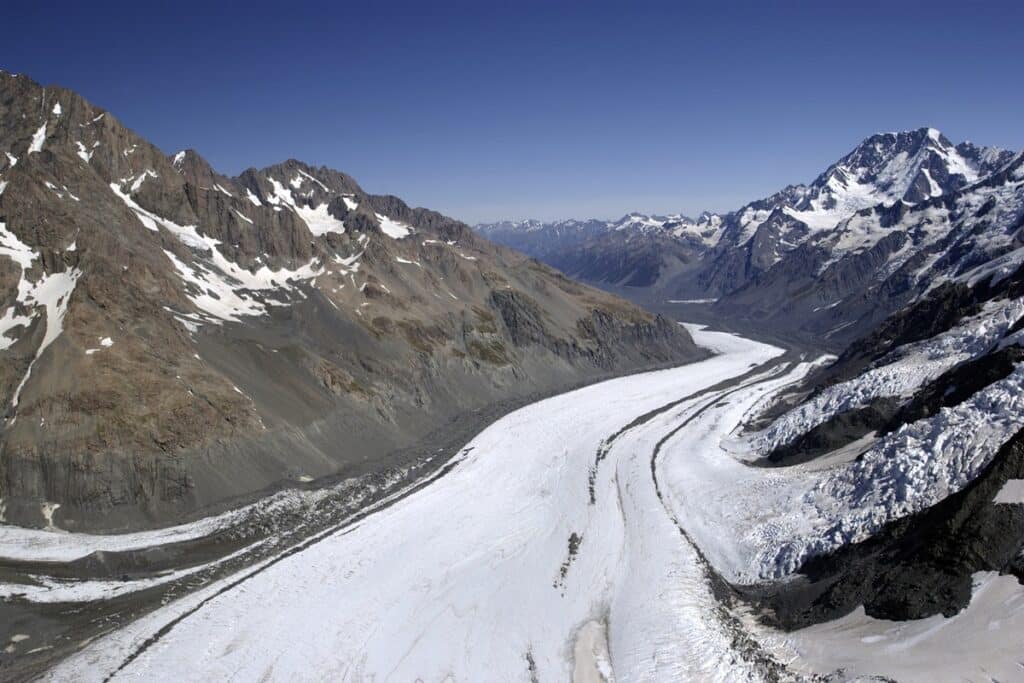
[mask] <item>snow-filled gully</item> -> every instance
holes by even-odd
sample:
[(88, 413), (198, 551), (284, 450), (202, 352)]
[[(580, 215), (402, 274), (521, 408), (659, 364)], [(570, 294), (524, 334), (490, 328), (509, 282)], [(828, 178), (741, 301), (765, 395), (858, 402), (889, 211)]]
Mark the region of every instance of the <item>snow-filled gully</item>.
[[(715, 482), (715, 463), (704, 456), (709, 437), (724, 442), (755, 406), (808, 370), (807, 364), (788, 364), (781, 349), (722, 333), (693, 329), (696, 340), (719, 355), (690, 366), (615, 379), (538, 402), (507, 415), (483, 431), (426, 484), (340, 529), (309, 540), (286, 554), (209, 585), (95, 641), (48, 673), (49, 680), (163, 679), (168, 680), (243, 680), (548, 681), (757, 680), (795, 677), (789, 666), (795, 653), (834, 645), (834, 631), (788, 639), (755, 624), (729, 605), (727, 586), (717, 573), (734, 580), (736, 556), (747, 557), (725, 540), (713, 549), (714, 521), (698, 519), (700, 501), (679, 499), (702, 484), (680, 484), (692, 460), (692, 476)], [(826, 673), (833, 667), (821, 656), (813, 668)], [(750, 506), (754, 499), (736, 498), (735, 506)]]

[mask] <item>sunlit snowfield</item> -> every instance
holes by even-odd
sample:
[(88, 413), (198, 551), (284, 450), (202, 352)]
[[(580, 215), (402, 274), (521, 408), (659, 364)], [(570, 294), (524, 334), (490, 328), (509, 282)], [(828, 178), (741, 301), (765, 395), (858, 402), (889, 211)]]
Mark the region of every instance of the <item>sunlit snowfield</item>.
[(230, 576), (92, 643), (49, 675), (54, 680), (148, 679), (177, 680), (568, 680), (591, 681), (759, 680), (771, 670), (804, 673), (845, 667), (849, 675), (875, 674), (932, 681), (937, 667), (948, 677), (1019, 676), (1024, 642), (1024, 601), (1015, 580), (978, 574), (975, 602), (959, 616), (896, 624), (866, 618), (861, 610), (839, 621), (784, 635), (759, 626), (749, 614), (725, 609), (713, 592), (716, 573), (733, 582), (785, 577), (805, 553), (843, 541), (822, 538), (837, 527), (867, 533), (887, 517), (875, 514), (867, 522), (850, 507), (861, 471), (847, 458), (781, 470), (748, 467), (757, 440), (738, 436), (737, 428), (775, 392), (804, 375), (811, 364), (782, 362), (783, 350), (730, 335), (691, 328), (696, 340), (718, 354), (702, 363), (608, 381), (529, 405), (492, 424), (461, 451), (456, 466), (414, 493), (278, 562), (254, 566), (244, 582)]

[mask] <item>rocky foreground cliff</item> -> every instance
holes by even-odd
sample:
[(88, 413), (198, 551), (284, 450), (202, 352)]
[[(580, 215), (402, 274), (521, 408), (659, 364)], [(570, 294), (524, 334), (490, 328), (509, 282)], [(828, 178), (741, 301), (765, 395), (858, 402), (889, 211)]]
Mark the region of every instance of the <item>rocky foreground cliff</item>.
[(681, 327), (607, 294), (576, 284), (546, 266), (484, 240), (460, 222), (393, 197), (367, 194), (346, 174), (293, 161), (231, 178), (219, 174), (193, 150), (167, 155), (73, 92), (0, 72), (0, 510), (0, 521), (74, 529), (115, 529), (164, 524), (295, 482), (372, 472), (414, 457), (427, 435), (443, 435), (483, 410), (613, 374), (690, 361), (703, 355)]

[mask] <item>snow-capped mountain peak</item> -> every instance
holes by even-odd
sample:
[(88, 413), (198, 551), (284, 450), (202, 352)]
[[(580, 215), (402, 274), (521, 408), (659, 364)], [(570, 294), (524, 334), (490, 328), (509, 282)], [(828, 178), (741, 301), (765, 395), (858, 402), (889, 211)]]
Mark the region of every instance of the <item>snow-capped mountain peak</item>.
[[(878, 133), (865, 138), (808, 184), (793, 184), (723, 215), (705, 213), (693, 218), (677, 214), (661, 216), (635, 211), (615, 220), (534, 224), (532, 231), (507, 232), (483, 225), (477, 227), (486, 237), (522, 251), (581, 279), (618, 288), (625, 286), (644, 289), (637, 299), (716, 300), (716, 311), (735, 306), (746, 315), (753, 308), (790, 310), (793, 324), (849, 336), (863, 330), (870, 316), (855, 326), (842, 306), (856, 307), (856, 315), (866, 314), (862, 307), (893, 307), (943, 279), (930, 277), (939, 267), (947, 280), (999, 258), (1001, 268), (1016, 264), (1024, 237), (1020, 230), (1020, 187), (1012, 166), (1014, 152), (967, 142), (954, 143), (933, 126), (913, 130)], [(878, 300), (863, 298), (867, 287), (888, 287)]]
[(655, 215), (648, 215), (635, 212), (627, 215), (617, 221), (609, 223), (609, 229), (620, 231), (628, 231), (642, 233), (654, 232), (667, 233), (677, 237), (682, 237), (689, 234), (697, 237), (706, 242), (717, 236), (710, 234), (709, 229), (714, 228), (713, 219), (718, 217), (705, 212), (696, 220), (681, 214)]
[(828, 222), (824, 216), (848, 216), (862, 209), (882, 203), (891, 204), (901, 200), (913, 204), (960, 188), (994, 171), (1008, 160), (1010, 153), (1000, 149), (979, 147), (966, 143), (955, 147), (938, 129), (928, 127), (910, 131), (877, 134), (869, 137), (816, 179), (803, 199), (795, 208), (802, 213), (818, 214), (809, 218), (819, 226)]
[(880, 236), (876, 230), (869, 238), (848, 229), (848, 221), (861, 211), (899, 204), (911, 206), (956, 192), (1001, 169), (1013, 158), (1013, 153), (1002, 149), (976, 146), (968, 142), (955, 145), (934, 127), (925, 127), (910, 131), (881, 133), (868, 137), (808, 185), (792, 185), (767, 198), (753, 202), (726, 216), (726, 224), (717, 245), (718, 256), (702, 277), (703, 285), (719, 292), (737, 288), (759, 272), (765, 271), (809, 239), (830, 238), (836, 249), (844, 253), (857, 252), (875, 243)]

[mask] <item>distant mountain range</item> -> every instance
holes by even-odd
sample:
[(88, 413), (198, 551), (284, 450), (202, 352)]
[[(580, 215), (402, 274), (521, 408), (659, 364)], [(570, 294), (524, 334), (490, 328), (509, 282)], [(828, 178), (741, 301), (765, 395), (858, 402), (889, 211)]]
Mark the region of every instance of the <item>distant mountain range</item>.
[(1018, 181), (1021, 154), (966, 142), (955, 145), (933, 127), (913, 131), (872, 135), (807, 185), (793, 185), (724, 215), (704, 214), (697, 218), (632, 214), (614, 222), (582, 221), (499, 223), (475, 226), (479, 233), (557, 267), (570, 275), (620, 293), (649, 305), (673, 301), (711, 301), (710, 312), (723, 317), (740, 318), (841, 347), (941, 281), (979, 277), (986, 263), (1015, 261), (1021, 244), (1019, 213), (1012, 209), (1022, 200)]

